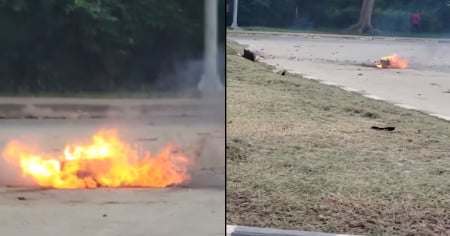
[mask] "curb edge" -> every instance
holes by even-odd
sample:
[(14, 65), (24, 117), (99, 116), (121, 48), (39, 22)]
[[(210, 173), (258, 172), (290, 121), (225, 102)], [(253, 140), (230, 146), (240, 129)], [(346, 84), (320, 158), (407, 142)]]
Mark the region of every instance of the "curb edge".
[(313, 232), (303, 231), (291, 230), (287, 230), (271, 228), (265, 228), (251, 227), (235, 225), (226, 225), (226, 234), (229, 236), (286, 236), (355, 236), (357, 235), (339, 234), (331, 233)]

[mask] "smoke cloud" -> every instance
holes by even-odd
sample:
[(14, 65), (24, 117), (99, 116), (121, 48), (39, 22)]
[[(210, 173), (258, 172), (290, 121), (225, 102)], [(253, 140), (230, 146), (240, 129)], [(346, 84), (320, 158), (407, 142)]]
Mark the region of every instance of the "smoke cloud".
[[(191, 59), (185, 60), (175, 62), (174, 71), (171, 73), (161, 73), (159, 76), (155, 85), (157, 89), (166, 90), (182, 94), (186, 92), (192, 92), (197, 90), (197, 86), (203, 74), (204, 60), (203, 58), (195, 58)], [(218, 73), (221, 79), (221, 83), (225, 83), (225, 48), (223, 44), (218, 47)]]

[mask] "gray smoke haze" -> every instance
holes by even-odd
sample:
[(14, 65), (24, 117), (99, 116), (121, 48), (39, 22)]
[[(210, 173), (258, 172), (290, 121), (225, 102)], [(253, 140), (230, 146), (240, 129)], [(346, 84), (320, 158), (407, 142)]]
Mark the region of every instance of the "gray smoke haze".
[(441, 42), (438, 40), (434, 40), (430, 42), (423, 43), (423, 45), (426, 49), (426, 53), (422, 53), (414, 58), (416, 62), (426, 66), (433, 70), (437, 71), (446, 72), (450, 72), (450, 65), (446, 58), (450, 53), (450, 49), (448, 46), (449, 43)]
[[(191, 92), (197, 90), (197, 86), (203, 74), (204, 58), (193, 58), (188, 60), (176, 61), (175, 66), (174, 72), (170, 73), (166, 73), (162, 72), (159, 76), (156, 83), (156, 89), (166, 90), (178, 93)], [(223, 44), (218, 47), (218, 72), (222, 82), (223, 84), (225, 80), (225, 48)]]
[[(198, 84), (202, 77), (204, 68), (204, 58), (199, 59), (194, 59), (178, 61), (175, 64), (175, 69), (173, 73), (161, 73), (158, 79), (156, 87), (164, 90), (173, 92), (180, 97), (192, 95), (198, 93)], [(197, 107), (190, 109), (195, 112), (194, 117), (205, 122), (225, 123), (225, 96), (224, 92), (218, 92), (202, 94), (203, 98)], [(217, 70), (222, 83), (225, 87), (225, 45), (219, 45), (218, 50), (218, 65)], [(185, 110), (186, 114), (192, 111)]]

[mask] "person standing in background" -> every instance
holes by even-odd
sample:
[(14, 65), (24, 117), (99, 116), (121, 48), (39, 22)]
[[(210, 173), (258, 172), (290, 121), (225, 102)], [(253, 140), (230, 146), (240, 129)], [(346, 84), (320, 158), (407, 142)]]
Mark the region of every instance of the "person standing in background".
[(228, 0), (226, 0), (226, 24), (227, 26), (231, 25), (232, 21), (232, 16), (230, 12), (230, 1)]
[(416, 10), (416, 11), (412, 13), (410, 18), (411, 26), (411, 31), (414, 33), (419, 33), (420, 25), (421, 21), (421, 17), (419, 11), (420, 10)]

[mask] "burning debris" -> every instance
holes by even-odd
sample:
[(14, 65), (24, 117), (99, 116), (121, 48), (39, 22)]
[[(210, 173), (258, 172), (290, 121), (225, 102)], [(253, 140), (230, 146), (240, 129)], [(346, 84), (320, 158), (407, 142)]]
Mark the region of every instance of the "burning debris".
[(406, 59), (396, 54), (394, 54), (387, 56), (383, 57), (376, 63), (376, 67), (379, 68), (393, 68), (404, 69), (408, 67), (408, 63)]
[(183, 183), (190, 178), (186, 168), (192, 162), (176, 148), (170, 145), (165, 146), (158, 154), (154, 155), (147, 151), (141, 151), (122, 141), (115, 130), (101, 130), (93, 136), (92, 143), (85, 145), (67, 145), (64, 152), (56, 156), (42, 153), (22, 143), (15, 141), (8, 143), (3, 153), (3, 157), (9, 165), (16, 167), (20, 170), (23, 176), (30, 178), (39, 186), (44, 187), (68, 189), (110, 187), (166, 187)]

